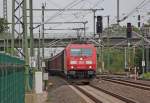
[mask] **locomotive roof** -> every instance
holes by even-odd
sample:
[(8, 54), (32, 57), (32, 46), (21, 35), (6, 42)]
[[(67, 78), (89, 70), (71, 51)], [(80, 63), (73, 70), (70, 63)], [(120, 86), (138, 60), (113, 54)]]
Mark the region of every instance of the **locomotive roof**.
[(89, 42), (85, 41), (81, 40), (83, 41), (76, 40), (78, 41), (74, 41), (70, 44), (92, 44)]
[(94, 45), (90, 43), (72, 43), (67, 46), (68, 47), (82, 47), (80, 46), (85, 47), (92, 47), (90, 46), (94, 47)]

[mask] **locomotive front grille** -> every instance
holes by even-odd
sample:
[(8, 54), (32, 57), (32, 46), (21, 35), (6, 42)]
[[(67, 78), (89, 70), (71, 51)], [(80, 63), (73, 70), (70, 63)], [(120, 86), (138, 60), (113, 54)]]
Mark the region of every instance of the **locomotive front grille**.
[(79, 71), (71, 70), (73, 71), (69, 71), (69, 75), (73, 76), (71, 77), (82, 78), (89, 78), (90, 76), (94, 76), (95, 72), (90, 70), (88, 71)]

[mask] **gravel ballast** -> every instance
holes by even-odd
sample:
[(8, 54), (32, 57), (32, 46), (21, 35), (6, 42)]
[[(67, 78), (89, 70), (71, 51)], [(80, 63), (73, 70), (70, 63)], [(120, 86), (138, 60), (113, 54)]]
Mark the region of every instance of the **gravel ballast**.
[(111, 92), (117, 94), (118, 94), (125, 97), (132, 99), (139, 102), (140, 103), (150, 103), (150, 91), (148, 91), (140, 89), (134, 88), (135, 87), (125, 86), (123, 85), (110, 82), (98, 79), (96, 79), (94, 80), (90, 83), (96, 86)]
[(46, 103), (86, 103), (86, 101), (73, 91), (64, 80), (60, 78), (55, 76), (51, 76), (50, 78), (49, 76), (49, 80), (48, 95), (48, 102)]

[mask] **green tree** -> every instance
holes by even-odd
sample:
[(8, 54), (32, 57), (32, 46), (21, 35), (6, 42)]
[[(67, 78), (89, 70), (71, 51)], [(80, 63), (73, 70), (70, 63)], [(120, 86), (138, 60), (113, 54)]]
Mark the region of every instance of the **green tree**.
[[(134, 62), (135, 62), (135, 66), (141, 68), (142, 68), (142, 48), (136, 48)], [(141, 72), (141, 71), (142, 70), (138, 71)]]
[(7, 31), (9, 27), (8, 28), (8, 23), (4, 18), (0, 18), (0, 33), (3, 33)]
[(109, 52), (109, 67), (107, 61), (108, 53), (107, 49), (104, 49), (104, 53), (103, 51), (104, 55), (105, 69), (109, 70), (111, 72), (115, 73), (119, 72), (117, 73), (124, 71), (124, 51), (121, 47), (120, 49), (111, 48), (111, 50)]

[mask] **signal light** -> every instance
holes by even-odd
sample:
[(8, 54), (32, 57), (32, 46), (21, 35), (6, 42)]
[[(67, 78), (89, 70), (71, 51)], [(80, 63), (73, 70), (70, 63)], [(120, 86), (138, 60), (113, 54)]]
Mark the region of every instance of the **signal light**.
[(101, 16), (97, 16), (97, 22), (101, 22), (103, 17)]
[(97, 33), (102, 33), (103, 29), (103, 25), (102, 18), (103, 20), (102, 16), (97, 16), (97, 18), (96, 29)]
[(132, 36), (132, 27), (131, 23), (127, 23), (127, 38), (131, 38)]
[(138, 27), (141, 27), (141, 23), (139, 21), (138, 23)]
[(141, 18), (139, 14), (138, 16), (138, 21), (140, 21), (140, 17)]

